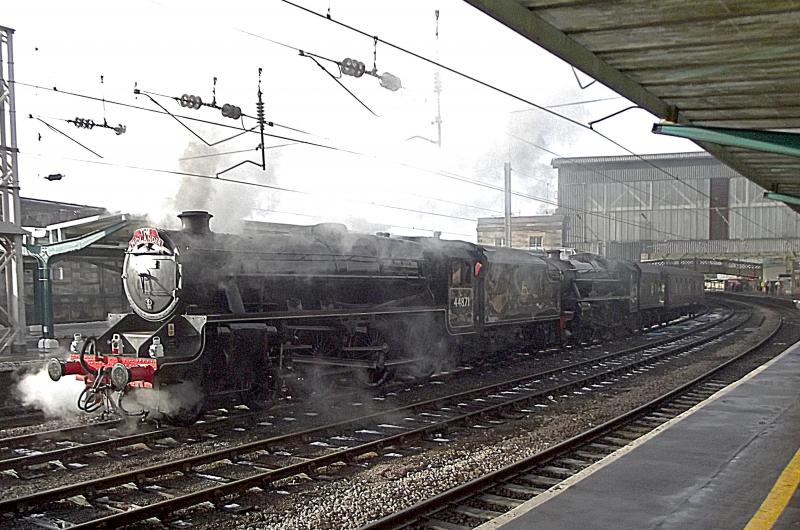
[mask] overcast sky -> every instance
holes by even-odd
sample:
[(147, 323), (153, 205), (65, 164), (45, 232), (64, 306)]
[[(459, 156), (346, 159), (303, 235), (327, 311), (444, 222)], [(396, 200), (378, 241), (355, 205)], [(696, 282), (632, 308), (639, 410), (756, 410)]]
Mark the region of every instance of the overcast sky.
[[(378, 116), (374, 116), (316, 65), (293, 50), (264, 39), (270, 39), (332, 59), (357, 58), (373, 68), (374, 41), (277, 0), (216, 2), (147, 0), (125, 2), (5, 0), (0, 23), (14, 29), (15, 80), (159, 110), (148, 97), (134, 95), (133, 87), (169, 96), (195, 94), (210, 102), (214, 76), (218, 104), (233, 103), (254, 116), (259, 66), (263, 68), (262, 81), (267, 119), (305, 132), (270, 126), (269, 133), (355, 152), (351, 153), (298, 144), (269, 149), (288, 140), (267, 137), (267, 172), (251, 164), (225, 173), (224, 177), (301, 191), (296, 193), (124, 167), (191, 172), (210, 176), (246, 159), (260, 161), (259, 136), (249, 133), (211, 148), (168, 116), (19, 85), (16, 91), (20, 181), (23, 196), (103, 206), (113, 211), (148, 214), (164, 224), (183, 208), (206, 208), (216, 216), (212, 228), (231, 229), (243, 218), (303, 224), (338, 220), (360, 230), (414, 234), (441, 229), (448, 238), (475, 239), (475, 218), (503, 213), (502, 192), (458, 180), (464, 178), (502, 186), (504, 161), (512, 162), (514, 190), (555, 201), (555, 171), (549, 166), (553, 155), (519, 139), (527, 140), (563, 157), (628, 154), (590, 132), (453, 74), (442, 71), (443, 148), (417, 137), (435, 139), (436, 101), (433, 90), (434, 66), (378, 43), (377, 69), (400, 77), (404, 89), (391, 93), (370, 76), (340, 80)], [(302, 5), (353, 26), (536, 103), (547, 106), (590, 100), (602, 101), (553, 109), (585, 124), (631, 104), (600, 84), (581, 90), (570, 66), (459, 0), (297, 0)], [(694, 143), (650, 134), (655, 118), (643, 110), (631, 110), (597, 127), (637, 153), (696, 151)], [(169, 98), (154, 96), (168, 111), (232, 126), (242, 126), (211, 108), (185, 109)], [(122, 136), (106, 129), (78, 129), (64, 120), (78, 117), (127, 126)], [(210, 143), (237, 133), (231, 128), (184, 122)], [(511, 202), (514, 214), (528, 215), (551, 211), (553, 206), (516, 196)], [(98, 157), (29, 115), (38, 117), (102, 156)], [(184, 158), (242, 150), (250, 152), (200, 158)], [(55, 172), (67, 177), (52, 183), (43, 177)], [(435, 34), (435, 8), (440, 10), (438, 41)], [(338, 74), (336, 66), (322, 61), (331, 73)]]

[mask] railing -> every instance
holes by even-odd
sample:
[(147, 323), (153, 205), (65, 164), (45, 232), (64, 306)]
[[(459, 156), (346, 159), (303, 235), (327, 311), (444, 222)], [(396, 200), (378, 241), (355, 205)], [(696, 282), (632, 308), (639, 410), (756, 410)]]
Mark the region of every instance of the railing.
[(750, 278), (761, 278), (763, 268), (761, 264), (757, 263), (733, 260), (702, 258), (686, 258), (682, 259), (670, 259), (652, 260), (642, 261), (645, 263), (663, 266), (671, 266), (689, 269), (700, 272), (709, 273), (727, 274)]

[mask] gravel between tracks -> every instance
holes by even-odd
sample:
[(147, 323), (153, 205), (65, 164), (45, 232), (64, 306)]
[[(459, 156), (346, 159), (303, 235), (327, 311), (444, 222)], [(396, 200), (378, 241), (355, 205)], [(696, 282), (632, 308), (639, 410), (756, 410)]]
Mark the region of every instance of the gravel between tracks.
[[(219, 529), (226, 528), (293, 529), (352, 528), (536, 452), (659, 395), (666, 386), (674, 386), (706, 370), (709, 362), (705, 361), (681, 368), (651, 372), (628, 386), (618, 385), (601, 395), (576, 396), (562, 403), (560, 395), (540, 412), (487, 429), (472, 429), (445, 436), (453, 439), (447, 442), (418, 442), (420, 454), (399, 458), (385, 455), (392, 450), (383, 451), (383, 456), (321, 472), (329, 480), (314, 480), (303, 476), (287, 479), (267, 492), (245, 495), (239, 502), (256, 506), (256, 510), (240, 515), (222, 514), (201, 507), (184, 512), (197, 528)], [(304, 416), (299, 405), (293, 422), (275, 421), (274, 434), (297, 430), (344, 417), (429, 398), (509, 378), (526, 372), (556, 367), (564, 363), (564, 356), (538, 354), (520, 358), (510, 366), (469, 371), (444, 384), (420, 386), (384, 401), (374, 401), (366, 395), (361, 406), (344, 410), (330, 410), (318, 416)], [(59, 472), (30, 483), (4, 484), (7, 496), (16, 496), (70, 482), (128, 470), (133, 467), (181, 458), (248, 441), (254, 434), (230, 432), (223, 437), (155, 453), (142, 446), (124, 458), (92, 457), (97, 465), (78, 472)], [(759, 332), (739, 340), (735, 348), (738, 352), (748, 343), (755, 343), (774, 323), (774, 315), (770, 314)], [(634, 345), (642, 339), (636, 337), (617, 344), (615, 349)], [(612, 349), (610, 344), (593, 350), (592, 357)], [(716, 359), (733, 348), (726, 346), (710, 357)], [(686, 365), (700, 359), (686, 360)]]
[[(663, 393), (665, 389), (675, 387), (703, 373), (720, 362), (756, 343), (777, 323), (777, 315), (769, 310), (757, 308), (766, 318), (759, 330), (739, 332), (734, 340), (727, 340), (709, 352), (699, 352), (667, 367), (661, 367), (601, 394), (586, 394), (565, 399), (555, 396), (549, 407), (522, 419), (512, 420), (491, 429), (471, 429), (443, 436), (454, 440), (440, 443), (419, 442), (426, 450), (420, 454), (401, 458), (383, 456), (352, 466), (342, 467), (332, 482), (306, 479), (292, 480), (270, 492), (243, 497), (239, 502), (253, 504), (257, 509), (241, 515), (231, 515), (200, 509), (185, 512), (183, 517), (202, 529), (244, 528), (253, 529), (337, 529), (354, 528), (471, 479), (514, 462), (649, 401)], [(383, 454), (392, 453), (388, 448)]]
[[(194, 444), (153, 451), (143, 444), (129, 448), (122, 457), (97, 454), (79, 458), (79, 462), (92, 464), (86, 468), (68, 471), (41, 466), (46, 475), (34, 481), (21, 481), (12, 477), (0, 475), (0, 485), (7, 497), (15, 497), (80, 481), (127, 471), (131, 469), (198, 455), (256, 439), (300, 430), (327, 423), (437, 397), (495, 382), (503, 381), (518, 375), (555, 368), (574, 361), (579, 357), (597, 357), (614, 350), (635, 346), (646, 341), (639, 335), (625, 340), (593, 346), (588, 353), (570, 350), (560, 355), (553, 353), (540, 353), (517, 356), (513, 362), (500, 365), (488, 363), (483, 367), (467, 371), (444, 383), (440, 382), (414, 386), (406, 391), (400, 391), (383, 399), (374, 399), (369, 391), (352, 401), (358, 405), (348, 404), (332, 407), (326, 398), (313, 399), (308, 403), (298, 403), (267, 412), (259, 419), (271, 421), (274, 426), (246, 432), (226, 431), (217, 438), (201, 440)], [(0, 437), (42, 431), (42, 425), (0, 431)], [(43, 425), (49, 429), (72, 425), (75, 420), (65, 421), (50, 421)], [(315, 415), (305, 415), (307, 410), (313, 410)], [(283, 418), (293, 418), (289, 422)]]

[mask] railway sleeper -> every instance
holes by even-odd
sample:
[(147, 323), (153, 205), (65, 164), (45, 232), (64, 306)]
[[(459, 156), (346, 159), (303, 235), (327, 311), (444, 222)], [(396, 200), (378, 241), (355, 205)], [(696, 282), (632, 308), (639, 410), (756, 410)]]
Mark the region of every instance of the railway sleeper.
[(523, 496), (526, 498), (531, 498), (547, 490), (536, 487), (526, 486), (514, 483), (505, 483), (498, 486), (499, 489), (518, 495)]
[(714, 394), (716, 390), (704, 388), (699, 388), (682, 395), (684, 397), (688, 397), (694, 399), (705, 399), (709, 397)]
[(572, 458), (563, 458), (558, 461), (559, 465), (560, 464), (574, 470), (579, 470), (585, 468), (591, 463), (589, 461)]
[(583, 450), (575, 451), (575, 455), (579, 456), (579, 457), (588, 459), (594, 461), (598, 461), (606, 457), (609, 454), (605, 453), (595, 452)]
[(629, 444), (630, 440), (616, 436), (606, 436), (600, 439), (600, 443), (609, 444), (615, 446), (613, 449), (615, 450), (625, 446)]
[(649, 432), (653, 429), (648, 426), (640, 425), (638, 423), (632, 423), (625, 426), (620, 432), (624, 432), (627, 431), (632, 433), (636, 433), (640, 436)]
[(519, 479), (534, 485), (535, 486), (541, 486), (547, 489), (551, 487), (560, 483), (561, 479), (541, 475), (529, 473), (520, 476)]
[(663, 421), (672, 419), (675, 416), (671, 415), (656, 411), (657, 412), (651, 412), (647, 417), (646, 415), (645, 419), (660, 419)]
[(493, 494), (482, 494), (477, 499), (490, 506), (499, 506), (508, 509), (514, 509), (525, 501), (517, 499)]
[(605, 456), (614, 452), (619, 448), (617, 447), (602, 443), (595, 442), (587, 445), (587, 448), (599, 453), (604, 453), (604, 457)]
[(643, 433), (637, 430), (625, 428), (626, 429), (620, 430), (615, 432), (615, 436), (625, 440), (632, 441), (637, 439), (641, 437)]
[(686, 411), (689, 407), (684, 408), (684, 407), (667, 406), (662, 408), (658, 410), (665, 413), (673, 415), (673, 417), (681, 414)]
[(650, 426), (654, 428), (664, 424), (667, 420), (667, 418), (661, 417), (656, 417), (649, 415), (637, 421), (637, 423), (646, 426)]
[(458, 505), (451, 508), (452, 512), (457, 514), (466, 516), (478, 520), (489, 521), (498, 517), (504, 513), (496, 511), (477, 508), (467, 505)]
[(473, 527), (461, 525), (438, 519), (432, 518), (427, 520), (424, 524), (424, 528), (431, 530), (472, 530)]
[(558, 478), (564, 479), (569, 477), (573, 475), (574, 471), (571, 469), (554, 465), (548, 465), (539, 469), (538, 472)]

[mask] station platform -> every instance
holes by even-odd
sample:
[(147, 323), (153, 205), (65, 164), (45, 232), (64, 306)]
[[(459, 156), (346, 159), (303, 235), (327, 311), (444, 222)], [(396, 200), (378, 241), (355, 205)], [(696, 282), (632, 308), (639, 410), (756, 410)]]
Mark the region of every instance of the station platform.
[(502, 516), (479, 527), (483, 530), (500, 528), (507, 530), (596, 528), (600, 529), (685, 528), (721, 529), (800, 528), (800, 345), (800, 341), (743, 379), (649, 434)]

